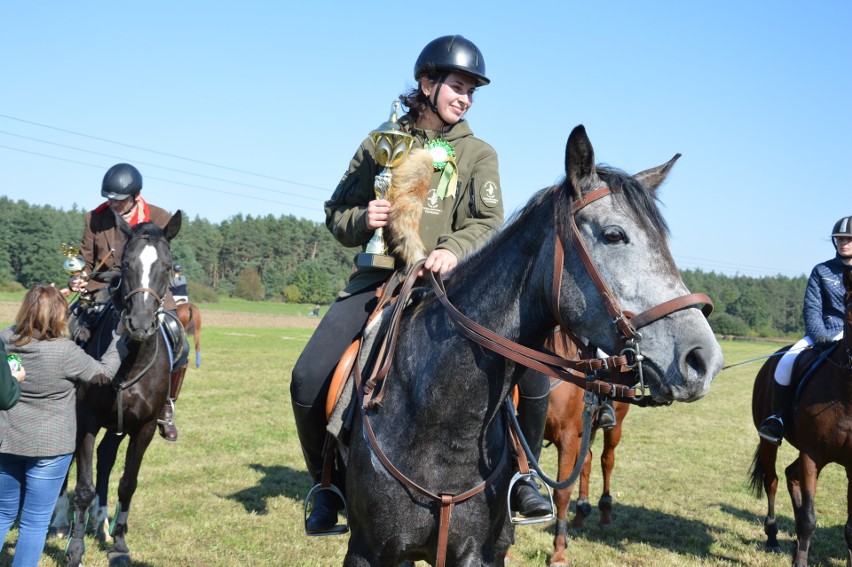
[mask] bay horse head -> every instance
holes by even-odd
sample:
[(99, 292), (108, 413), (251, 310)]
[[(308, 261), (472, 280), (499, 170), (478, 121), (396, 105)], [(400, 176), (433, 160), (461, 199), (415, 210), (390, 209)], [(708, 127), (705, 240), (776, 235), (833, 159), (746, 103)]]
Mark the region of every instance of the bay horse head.
[(121, 219), (120, 228), (127, 238), (121, 261), (121, 280), (114, 297), (117, 308), (123, 311), (122, 319), (131, 339), (138, 341), (145, 341), (153, 335), (159, 326), (159, 316), (162, 311), (168, 288), (169, 279), (173, 263), (170, 247), (170, 242), (179, 232), (183, 218), (179, 210), (162, 229), (153, 223), (147, 222), (132, 227)]
[(591, 345), (613, 354), (636, 347), (651, 396), (657, 401), (694, 401), (704, 396), (723, 363), (721, 349), (701, 310), (694, 308), (701, 299), (688, 291), (668, 248), (668, 228), (657, 206), (657, 193), (680, 154), (663, 164), (632, 176), (613, 168), (595, 165), (594, 151), (583, 127), (578, 125), (570, 134), (566, 149), (566, 177), (562, 185), (554, 190), (560, 194), (556, 204), (557, 237), (565, 243), (564, 272), (559, 297), (559, 317), (568, 323), (574, 333), (588, 340)]

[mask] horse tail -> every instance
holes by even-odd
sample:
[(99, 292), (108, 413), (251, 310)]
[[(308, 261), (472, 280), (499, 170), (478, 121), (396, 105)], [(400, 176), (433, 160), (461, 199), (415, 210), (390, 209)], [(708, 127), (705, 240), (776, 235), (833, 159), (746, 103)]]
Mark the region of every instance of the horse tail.
[(758, 498), (762, 498), (764, 493), (765, 471), (760, 456), (760, 446), (758, 445), (753, 458), (749, 472), (750, 480), (750, 491)]
[(423, 209), (423, 204), (429, 190), (434, 169), (432, 156), (427, 150), (418, 148), (411, 151), (405, 160), (393, 169), (391, 185), (388, 191), (388, 200), (392, 201), (387, 228), (391, 251), (409, 266), (426, 257), (426, 249), (418, 232)]

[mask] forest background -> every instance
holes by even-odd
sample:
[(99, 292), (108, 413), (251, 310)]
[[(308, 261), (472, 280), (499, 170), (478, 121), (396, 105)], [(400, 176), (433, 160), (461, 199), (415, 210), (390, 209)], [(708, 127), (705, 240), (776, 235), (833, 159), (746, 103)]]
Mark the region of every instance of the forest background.
[[(237, 214), (217, 224), (198, 217), (184, 219), (181, 231), (172, 244), (174, 261), (180, 264), (189, 281), (189, 296), (193, 302), (212, 303), (222, 296), (231, 296), (254, 301), (273, 301), (326, 305), (331, 303), (348, 278), (356, 250), (344, 248), (331, 235), (323, 224), (290, 216), (272, 216), (256, 217)], [(805, 333), (801, 310), (807, 276), (790, 277), (781, 275), (760, 277), (732, 276), (693, 269), (680, 272), (690, 291), (705, 293), (713, 299), (716, 308), (708, 320), (716, 334), (746, 337), (797, 337)], [(0, 197), (0, 290), (9, 291), (26, 288), (37, 282), (53, 282), (64, 286), (68, 278), (63, 269), (62, 244), (79, 245), (83, 229), (85, 211), (74, 208), (68, 211)]]

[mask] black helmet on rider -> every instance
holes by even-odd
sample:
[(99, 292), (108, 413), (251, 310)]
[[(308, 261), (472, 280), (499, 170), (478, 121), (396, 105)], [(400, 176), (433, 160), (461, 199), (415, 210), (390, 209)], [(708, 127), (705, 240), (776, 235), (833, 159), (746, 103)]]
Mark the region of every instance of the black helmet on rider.
[(417, 81), (431, 70), (443, 71), (445, 77), (448, 72), (457, 71), (470, 75), (475, 78), (478, 86), (488, 85), (490, 81), (485, 74), (485, 63), (481, 52), (474, 43), (460, 35), (441, 36), (428, 43), (421, 52), (415, 64), (414, 71), (414, 76)]
[(835, 247), (835, 249), (839, 251), (837, 240), (837, 237), (852, 238), (852, 216), (847, 216), (838, 220), (835, 224), (832, 231), (832, 241)]
[(485, 74), (485, 64), (482, 54), (475, 44), (460, 35), (441, 36), (428, 43), (423, 49), (417, 59), (414, 68), (414, 77), (419, 82), (421, 78), (425, 77), (436, 83), (434, 96), (430, 99), (420, 92), (431, 110), (436, 115), (446, 124), (446, 121), (438, 109), (437, 100), (442, 86), (448, 75), (455, 71), (469, 75), (475, 80), (477, 87), (489, 84), (490, 81)]
[(173, 267), (173, 271), (176, 272), (181, 272), (182, 270), (182, 266), (179, 264), (174, 264)]
[(124, 163), (120, 163), (111, 167), (106, 173), (103, 179), (102, 186), (101, 195), (107, 199), (122, 200), (135, 196), (141, 191), (143, 182), (141, 174), (134, 166)]

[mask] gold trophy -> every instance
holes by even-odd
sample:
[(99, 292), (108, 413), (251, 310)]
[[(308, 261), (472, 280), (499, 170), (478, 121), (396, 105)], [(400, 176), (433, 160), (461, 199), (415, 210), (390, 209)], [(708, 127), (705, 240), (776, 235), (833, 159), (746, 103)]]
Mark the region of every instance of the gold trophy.
[[(374, 157), (379, 165), (384, 167), (375, 177), (374, 186), (376, 198), (384, 199), (391, 185), (392, 175), (392, 168), (404, 160), (412, 146), (414, 140), (412, 136), (401, 130), (397, 118), (401, 108), (399, 100), (395, 100), (393, 104), (389, 119), (369, 134), (374, 146)], [(380, 226), (375, 231), (364, 252), (359, 253), (356, 257), (356, 265), (360, 267), (369, 267), (393, 270), (395, 266), (395, 259), (392, 255), (388, 255), (388, 249), (383, 236), (383, 230)]]
[(65, 258), (63, 264), (63, 268), (69, 276), (79, 275), (85, 268), (85, 261), (80, 254), (80, 248), (72, 245), (70, 246), (63, 243), (61, 245), (61, 251)]

